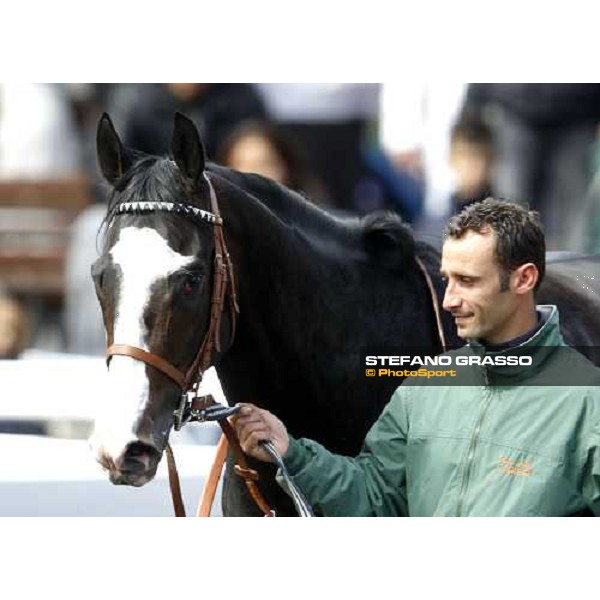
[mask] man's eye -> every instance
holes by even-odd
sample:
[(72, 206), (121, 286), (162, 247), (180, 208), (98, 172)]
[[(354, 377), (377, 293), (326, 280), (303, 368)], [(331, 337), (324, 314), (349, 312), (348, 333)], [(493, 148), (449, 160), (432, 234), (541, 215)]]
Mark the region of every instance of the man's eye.
[(202, 281), (202, 275), (186, 275), (183, 281), (182, 288), (182, 292), (186, 295), (192, 295), (199, 288)]

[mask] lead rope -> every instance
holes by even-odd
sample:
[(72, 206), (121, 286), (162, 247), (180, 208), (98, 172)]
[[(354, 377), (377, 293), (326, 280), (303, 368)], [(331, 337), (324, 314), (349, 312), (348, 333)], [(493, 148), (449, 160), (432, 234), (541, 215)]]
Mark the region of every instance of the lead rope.
[(167, 457), (169, 481), (175, 515), (177, 517), (186, 517), (185, 508), (181, 492), (181, 487), (174, 456), (171, 446), (168, 443), (165, 450)]
[(260, 443), (273, 459), (275, 463), (279, 468), (289, 490), (297, 512), (300, 517), (314, 517), (314, 514), (310, 505), (301, 490), (294, 482), (287, 469), (281, 456), (274, 445), (270, 440), (265, 440)]
[(226, 460), (228, 448), (227, 438), (223, 435), (221, 435), (217, 446), (215, 458), (208, 477), (205, 481), (202, 491), (197, 510), (197, 517), (210, 517), (212, 507), (219, 481), (221, 477), (223, 466)]
[[(217, 446), (216, 455), (208, 477), (203, 487), (201, 498), (198, 506), (197, 513), (197, 517), (210, 517), (216, 491), (218, 484), (226, 458), (228, 446), (227, 437), (222, 435)], [(289, 473), (281, 456), (274, 445), (270, 440), (266, 440), (261, 443), (279, 469), (289, 491), (297, 512), (300, 517), (315, 517), (312, 509), (301, 490), (295, 483)]]

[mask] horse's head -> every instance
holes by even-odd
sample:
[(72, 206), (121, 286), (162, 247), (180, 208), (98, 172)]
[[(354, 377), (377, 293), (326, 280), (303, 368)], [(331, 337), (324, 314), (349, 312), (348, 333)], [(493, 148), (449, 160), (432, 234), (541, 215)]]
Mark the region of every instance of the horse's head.
[[(143, 357), (156, 356), (182, 377), (189, 375), (209, 327), (216, 235), (214, 208), (211, 213), (210, 185), (204, 173), (205, 161), (201, 141), (193, 123), (181, 115), (176, 115), (172, 144), (173, 160), (136, 154), (123, 146), (108, 116), (104, 114), (99, 123), (97, 137), (98, 158), (102, 173), (112, 189), (101, 256), (91, 269), (102, 310), (109, 352), (108, 391), (96, 421), (91, 444), (97, 459), (108, 472), (113, 483), (141, 486), (153, 478), (167, 441), (182, 391), (178, 377), (169, 374), (169, 369), (154, 366)], [(137, 357), (118, 348), (132, 348), (142, 351)], [(228, 332), (232, 322), (224, 314)]]

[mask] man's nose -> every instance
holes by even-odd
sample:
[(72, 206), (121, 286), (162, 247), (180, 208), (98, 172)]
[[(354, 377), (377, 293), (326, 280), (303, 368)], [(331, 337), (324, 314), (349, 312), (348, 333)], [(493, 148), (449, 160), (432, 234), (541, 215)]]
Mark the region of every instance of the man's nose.
[(456, 308), (460, 307), (461, 302), (461, 298), (456, 294), (452, 286), (449, 283), (444, 293), (443, 306), (444, 310), (449, 311)]

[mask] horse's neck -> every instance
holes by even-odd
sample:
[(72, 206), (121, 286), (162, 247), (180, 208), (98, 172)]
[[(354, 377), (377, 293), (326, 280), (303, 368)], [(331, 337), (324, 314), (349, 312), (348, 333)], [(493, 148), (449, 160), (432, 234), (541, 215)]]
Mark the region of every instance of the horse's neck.
[[(276, 366), (284, 363), (288, 375), (294, 361), (300, 364), (302, 354), (322, 355), (330, 351), (347, 327), (335, 310), (336, 294), (347, 297), (342, 285), (344, 281), (349, 291), (352, 286), (352, 265), (320, 246), (314, 235), (302, 230), (302, 224), (292, 227), (261, 202), (249, 196), (234, 198), (229, 193), (222, 204), (226, 240), (234, 265), (240, 311), (236, 336), (232, 347), (222, 360), (224, 377), (236, 382), (231, 384), (237, 386), (243, 380), (245, 392), (258, 385), (263, 389), (268, 382), (255, 380)], [(272, 372), (269, 377), (269, 385), (274, 389), (278, 388), (278, 380), (285, 374)], [(340, 281), (340, 289), (332, 290), (331, 273)]]
[[(352, 286), (352, 264), (347, 258), (337, 255), (327, 244), (334, 246), (336, 241), (319, 241), (318, 237), (303, 228), (302, 224), (292, 227), (280, 220), (276, 214), (257, 202), (247, 202), (225, 221), (230, 225), (228, 238), (237, 274), (238, 291), (242, 312), (242, 320), (257, 322), (261, 327), (270, 327), (281, 335), (293, 321), (301, 327), (313, 318), (320, 302), (332, 296), (330, 274), (334, 271), (339, 282), (345, 282), (349, 290)], [(344, 295), (344, 289), (338, 289), (337, 293)], [(335, 322), (329, 325), (335, 328)]]
[(400, 276), (390, 273), (367, 261), (363, 250), (333, 224), (330, 232), (318, 231), (319, 227), (304, 228), (302, 223), (289, 225), (261, 203), (249, 197), (223, 203), (225, 234), (235, 267), (240, 311), (236, 336), (232, 346), (222, 359), (218, 370), (229, 401), (260, 400), (261, 404), (270, 406), (285, 399), (297, 404), (311, 402), (310, 397), (327, 395), (335, 406), (336, 396), (347, 389), (350, 378), (356, 379), (358, 354), (367, 345), (385, 346), (435, 344), (437, 336), (433, 318), (426, 308), (429, 296), (423, 277), (415, 270)]

